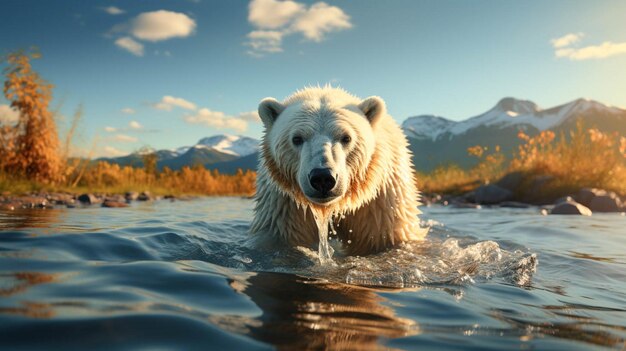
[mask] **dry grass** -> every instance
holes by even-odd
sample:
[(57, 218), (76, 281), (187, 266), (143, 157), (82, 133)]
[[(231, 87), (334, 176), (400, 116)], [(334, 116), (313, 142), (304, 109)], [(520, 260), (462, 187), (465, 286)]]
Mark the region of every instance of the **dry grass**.
[(104, 162), (98, 162), (95, 166), (88, 169), (77, 186), (99, 191), (117, 193), (128, 191), (138, 191), (149, 190), (158, 194), (229, 195), (252, 195), (255, 190), (256, 173), (250, 171), (246, 172), (240, 171), (234, 175), (221, 174), (215, 170), (208, 170), (203, 167), (196, 167), (192, 168), (186, 167), (179, 171), (173, 171), (167, 168), (160, 172), (142, 168), (122, 167), (116, 164), (111, 164)]
[(256, 173), (251, 171), (244, 172), (240, 171), (234, 175), (221, 174), (215, 170), (211, 171), (201, 167), (190, 168), (186, 167), (179, 171), (172, 171), (167, 169), (159, 173), (151, 173), (142, 168), (124, 167), (104, 162), (100, 162), (85, 171), (80, 181), (75, 185), (64, 183), (52, 185), (22, 178), (9, 176), (5, 173), (0, 173), (0, 192), (9, 192), (13, 194), (19, 194), (44, 191), (51, 192), (63, 192), (78, 193), (87, 192), (113, 194), (122, 194), (129, 191), (148, 191), (157, 195), (188, 195), (225, 196), (229, 195), (250, 196), (254, 194), (255, 189)]
[[(576, 128), (567, 135), (556, 136), (553, 131), (544, 131), (532, 137), (520, 132), (518, 136), (523, 142), (519, 147), (513, 158), (507, 163), (503, 155), (497, 149), (491, 154), (484, 148), (477, 146), (468, 149), (468, 154), (480, 158), (481, 162), (475, 167), (469, 170), (465, 170), (453, 165), (438, 168), (429, 174), (418, 174), (418, 184), (425, 193), (443, 193), (458, 194), (473, 190), (479, 185), (495, 181), (505, 174), (512, 172), (521, 172), (526, 180), (521, 184), (527, 184), (530, 179), (539, 176), (552, 176), (552, 180), (543, 191), (554, 196), (571, 193), (585, 187), (595, 187), (617, 192), (622, 195), (626, 195), (626, 138), (617, 134), (607, 134), (593, 128), (587, 128), (579, 121)], [(517, 193), (523, 193), (523, 189), (519, 189)]]
[(500, 178), (504, 173), (505, 169), (504, 165), (506, 160), (505, 156), (501, 152), (500, 147), (496, 146), (492, 153), (487, 148), (477, 145), (466, 149), (470, 156), (477, 157), (480, 161), (476, 166), (469, 170), (463, 169), (457, 165), (451, 164), (439, 167), (429, 173), (418, 173), (417, 176), (419, 189), (426, 193), (453, 194), (461, 194), (472, 190), (482, 184), (492, 182)]

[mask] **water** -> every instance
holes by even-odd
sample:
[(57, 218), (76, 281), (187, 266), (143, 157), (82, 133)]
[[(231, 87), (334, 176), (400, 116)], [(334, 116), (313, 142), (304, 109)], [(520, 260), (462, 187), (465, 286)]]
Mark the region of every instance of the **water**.
[(335, 266), (335, 263), (332, 257), (334, 250), (330, 245), (328, 240), (329, 232), (329, 228), (332, 224), (332, 220), (334, 216), (333, 211), (325, 211), (324, 209), (315, 207), (310, 207), (314, 217), (318, 231), (319, 240), (317, 257), (321, 266)]
[(432, 226), (425, 242), (405, 245), (381, 254), (368, 257), (345, 257), (331, 234), (329, 243), (335, 247), (334, 265), (320, 265), (317, 248), (274, 248), (265, 252), (250, 246), (246, 234), (252, 215), (253, 201), (239, 198), (214, 198), (182, 202), (138, 203), (127, 209), (88, 208), (21, 211), (0, 214), (0, 349), (86, 350), (139, 349), (153, 350), (340, 349), (474, 349), (478, 350), (529, 349), (580, 350), (626, 348), (626, 217), (614, 213), (589, 217), (539, 215), (538, 209), (456, 209), (448, 207), (424, 207), (423, 223)]

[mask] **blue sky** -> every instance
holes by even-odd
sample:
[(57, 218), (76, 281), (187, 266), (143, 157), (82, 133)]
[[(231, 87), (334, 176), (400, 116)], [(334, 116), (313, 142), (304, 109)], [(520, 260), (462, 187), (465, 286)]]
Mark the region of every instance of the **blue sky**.
[[(62, 114), (69, 117), (80, 103), (84, 109), (77, 152), (87, 152), (95, 142), (94, 156), (124, 154), (144, 146), (172, 148), (195, 143), (199, 138), (220, 133), (260, 136), (263, 129), (254, 113), (259, 100), (270, 95), (281, 99), (305, 85), (332, 83), (362, 97), (379, 94), (387, 103), (389, 111), (399, 122), (416, 114), (437, 114), (457, 121), (486, 111), (505, 95), (531, 100), (546, 108), (583, 96), (616, 106), (626, 106), (626, 24), (626, 1), (539, 1), (414, 1), (284, 1), (268, 0), (242, 1), (68, 1), (3, 0), (0, 4), (0, 54), (36, 45), (44, 57), (33, 64), (43, 77), (55, 85), (53, 106), (60, 105)], [(0, 98), (0, 118), (9, 119), (5, 101)]]

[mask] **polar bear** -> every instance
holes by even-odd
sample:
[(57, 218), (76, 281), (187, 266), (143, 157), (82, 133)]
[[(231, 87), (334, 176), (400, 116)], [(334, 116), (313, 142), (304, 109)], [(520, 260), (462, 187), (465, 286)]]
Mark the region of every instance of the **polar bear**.
[(422, 239), (427, 231), (419, 226), (419, 201), (407, 139), (397, 123), (387, 114), (384, 100), (375, 96), (362, 100), (339, 88), (326, 86), (305, 88), (294, 93), (282, 102), (270, 97), (261, 101), (258, 111), (265, 128), (261, 144), (260, 159), (257, 175), (257, 182), (255, 214), (250, 231), (255, 237), (285, 243), (289, 245), (311, 247), (319, 242), (318, 229), (312, 211), (333, 211), (332, 226), (348, 255), (364, 255), (379, 252), (402, 242)]

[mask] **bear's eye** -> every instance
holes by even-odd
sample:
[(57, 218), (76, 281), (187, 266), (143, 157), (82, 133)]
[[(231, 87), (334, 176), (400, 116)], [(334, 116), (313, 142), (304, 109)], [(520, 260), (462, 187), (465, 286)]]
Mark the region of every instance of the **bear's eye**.
[(342, 136), (341, 141), (343, 144), (347, 144), (351, 142), (352, 139), (351, 139), (350, 135), (346, 134)]
[(292, 138), (292, 142), (295, 146), (299, 146), (302, 145), (304, 141), (302, 137), (300, 136), (295, 136)]

